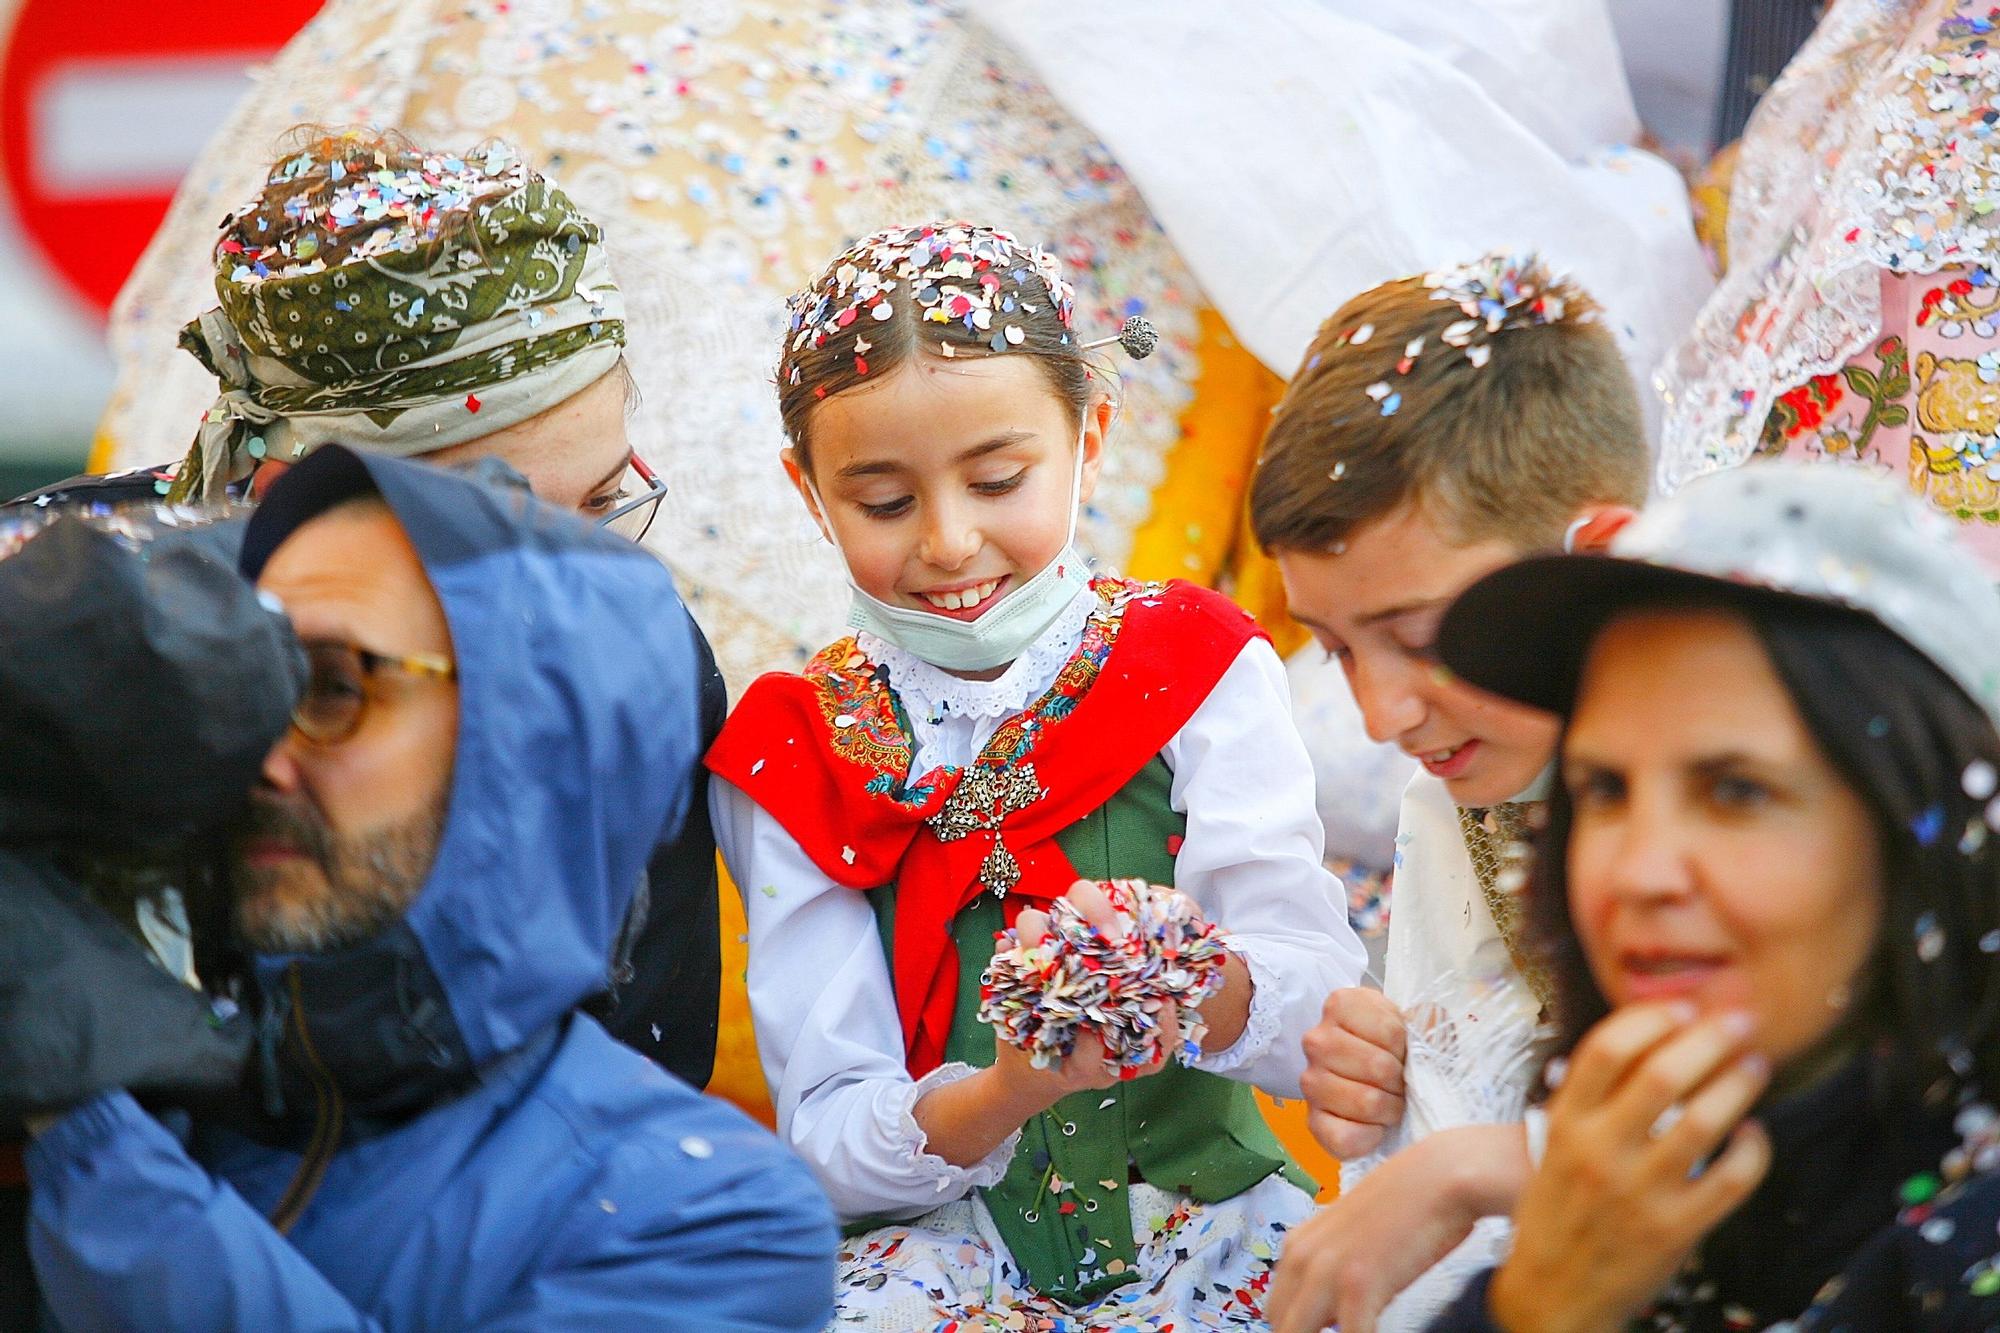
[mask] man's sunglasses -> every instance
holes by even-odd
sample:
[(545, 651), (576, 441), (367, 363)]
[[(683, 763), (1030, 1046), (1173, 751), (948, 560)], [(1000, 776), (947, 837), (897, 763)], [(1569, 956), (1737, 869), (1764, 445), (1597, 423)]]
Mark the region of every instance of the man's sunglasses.
[(368, 682), (377, 675), (389, 674), (444, 680), (455, 678), (455, 665), (449, 657), (439, 654), (383, 655), (344, 642), (317, 640), (304, 643), (310, 671), (304, 693), (293, 710), (292, 724), (308, 741), (321, 746), (337, 745), (358, 731), (369, 704)]

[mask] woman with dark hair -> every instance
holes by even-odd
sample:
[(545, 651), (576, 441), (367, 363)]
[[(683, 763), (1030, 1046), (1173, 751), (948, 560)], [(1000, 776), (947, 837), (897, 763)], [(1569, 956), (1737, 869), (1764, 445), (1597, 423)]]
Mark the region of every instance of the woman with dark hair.
[(1771, 465), (1705, 480), (1640, 519), (1602, 556), (1552, 556), (1521, 563), (1475, 584), (1445, 618), (1438, 645), (1444, 664), (1478, 686), (1565, 717), (1558, 781), (1530, 889), (1530, 924), (1556, 983), (1557, 1051), (1545, 1074), (1551, 1093), (1527, 1131), (1533, 1167), (1518, 1186), (1510, 1257), (1474, 1282), (1434, 1329), (1990, 1328), (2000, 1323), (2000, 1121), (1987, 1102), (2000, 1087), (2000, 804), (2000, 598), (1932, 516), (1890, 484), (1842, 470)]

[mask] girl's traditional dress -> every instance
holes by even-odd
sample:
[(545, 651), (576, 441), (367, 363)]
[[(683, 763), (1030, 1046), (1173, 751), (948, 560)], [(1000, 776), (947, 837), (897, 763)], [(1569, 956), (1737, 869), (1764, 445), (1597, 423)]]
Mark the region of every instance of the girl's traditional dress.
[[(842, 1254), (841, 1325), (905, 1329), (1089, 1306), (1078, 1327), (1227, 1327), (1254, 1321), (1283, 1230), (1311, 1211), (1309, 1185), (1262, 1122), (1247, 1084), (1296, 1097), (1304, 1036), (1329, 990), (1358, 981), (1364, 954), (1344, 919), (1338, 882), (1323, 868), (1310, 761), (1289, 722), (1282, 665), (1247, 615), (1218, 595), (1192, 587), (1097, 579), (998, 680), (964, 681), (866, 633), (826, 648), (798, 675), (767, 675), (747, 693), (709, 758), (719, 840), (748, 907), (750, 1003), (783, 1137), (813, 1166), (855, 1234)], [(1047, 905), (1078, 878), (1141, 877), (1190, 893), (1245, 962), (1255, 987), (1245, 1033), (1229, 1048), (1135, 1081), (1067, 1096), (974, 1166), (959, 1168), (928, 1152), (913, 1109), (923, 1094), (993, 1062), (994, 1035), (977, 1020), (980, 974), (999, 931), (1026, 905)]]
[(1687, 338), (1665, 365), (1661, 482), (1669, 491), (1699, 475), (1763, 456), (1800, 456), (1863, 465), (1906, 476), (1913, 491), (1968, 525), (1968, 543), (1992, 571), (2000, 572), (2000, 230), (2000, 150), (1996, 130), (2000, 61), (1992, 36), (2000, 21), (1982, 0), (1837, 0), (1752, 117), (1736, 157), (1727, 215), (1728, 271)]

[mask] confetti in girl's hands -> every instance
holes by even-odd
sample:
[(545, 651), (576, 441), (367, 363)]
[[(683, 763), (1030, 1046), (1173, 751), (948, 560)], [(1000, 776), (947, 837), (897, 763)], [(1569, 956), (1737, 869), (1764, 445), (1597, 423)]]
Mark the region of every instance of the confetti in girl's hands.
[(1044, 1069), (1077, 1054), (1079, 1038), (1089, 1039), (1126, 1078), (1149, 1072), (1176, 1051), (1185, 1062), (1197, 1055), (1204, 1030), (1194, 1007), (1222, 986), (1225, 956), (1217, 930), (1204, 921), (1192, 900), (1174, 890), (1130, 879), (1099, 884), (1081, 881), (1047, 913), (1032, 909), (1021, 912), (1014, 930), (1002, 933), (995, 956), (982, 978), (981, 1019), (994, 1027), (1002, 1041), (1028, 1054), (1035, 1068)]

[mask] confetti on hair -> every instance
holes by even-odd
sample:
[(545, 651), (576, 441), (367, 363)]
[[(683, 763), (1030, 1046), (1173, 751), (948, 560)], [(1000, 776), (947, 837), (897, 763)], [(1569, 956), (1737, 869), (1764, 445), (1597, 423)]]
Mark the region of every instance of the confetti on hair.
[(1027, 1053), (1037, 1069), (1071, 1056), (1079, 1034), (1087, 1030), (1102, 1038), (1108, 1059), (1127, 1077), (1162, 1058), (1159, 1014), (1168, 1003), (1180, 1005), (1180, 1057), (1185, 1063), (1198, 1056), (1204, 1029), (1196, 1006), (1221, 988), (1226, 954), (1218, 928), (1202, 920), (1192, 900), (1178, 891), (1137, 880), (1113, 880), (1099, 883), (1127, 930), (1124, 935), (1109, 935), (1097, 928), (1066, 898), (1052, 904), (1048, 936), (1033, 946), (1022, 946), (1014, 930), (1002, 932), (992, 960), (982, 975), (980, 1019), (995, 1028), (1002, 1040)]
[(259, 215), (263, 194), (225, 219), (217, 253), (235, 258), (228, 280), (240, 286), (327, 270), (327, 249), (357, 238), (334, 262), (341, 265), (364, 263), (389, 253), (410, 254), (433, 242), (478, 202), (525, 189), (532, 175), (527, 166), (507, 145), (497, 142), (469, 154), (426, 153), (393, 167), (388, 149), (363, 136), (345, 133), (328, 137), (279, 161), (267, 175), (265, 190), (307, 180), (309, 185), (285, 198), (284, 210), (293, 227), (273, 245), (250, 233), (266, 223)]
[[(1554, 324), (1566, 318), (1566, 300), (1552, 292), (1560, 281), (1533, 252), (1515, 254), (1496, 252), (1467, 264), (1426, 274), (1422, 280), (1434, 300), (1455, 303), (1468, 318), (1449, 325), (1442, 336), (1448, 344), (1465, 348), (1481, 328), (1489, 335), (1511, 328), (1516, 329)], [(1588, 309), (1576, 318), (1587, 320), (1593, 316)]]
[[(1017, 296), (1000, 296), (1002, 272), (1020, 285), (1035, 277), (1048, 293), (1060, 324), (1072, 327), (1075, 292), (1062, 274), (1060, 262), (1041, 247), (1024, 245), (1008, 232), (957, 221), (886, 229), (866, 236), (839, 256), (816, 286), (788, 298), (792, 352), (822, 345), (834, 331), (852, 324), (864, 308), (878, 322), (893, 317), (890, 295), (902, 289), (920, 309), (923, 321), (962, 324), (966, 330), (987, 333), (990, 350), (1001, 352), (1025, 342), (1026, 329), (1006, 318), (1017, 311)], [(1040, 304), (1020, 303), (1018, 310), (1036, 314)]]

